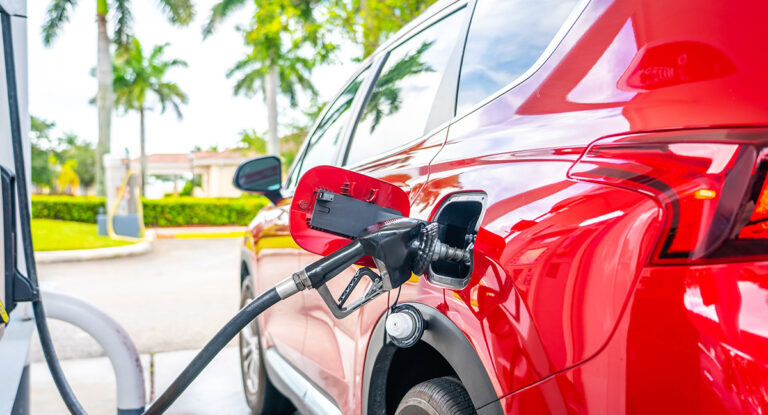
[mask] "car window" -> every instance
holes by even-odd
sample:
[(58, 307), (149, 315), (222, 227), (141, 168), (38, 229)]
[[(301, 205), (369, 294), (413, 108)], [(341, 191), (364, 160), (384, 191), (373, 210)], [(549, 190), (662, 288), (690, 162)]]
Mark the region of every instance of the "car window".
[(346, 163), (351, 164), (398, 146), (423, 135), (429, 114), (443, 74), (447, 66), (461, 26), (464, 7), (428, 27), (392, 50), (387, 58), (363, 111), (348, 153)]
[(472, 19), (466, 41), (457, 97), (457, 113), (461, 113), (508, 85), (529, 69), (538, 59), (550, 43), (573, 9), (578, 0), (478, 0)]
[(342, 141), (341, 134), (351, 114), (350, 109), (356, 94), (370, 69), (366, 68), (350, 83), (330, 106), (324, 117), (319, 123), (309, 139), (303, 158), (297, 165), (287, 183), (287, 188), (293, 188), (303, 173), (315, 166), (322, 165), (334, 165), (337, 150)]

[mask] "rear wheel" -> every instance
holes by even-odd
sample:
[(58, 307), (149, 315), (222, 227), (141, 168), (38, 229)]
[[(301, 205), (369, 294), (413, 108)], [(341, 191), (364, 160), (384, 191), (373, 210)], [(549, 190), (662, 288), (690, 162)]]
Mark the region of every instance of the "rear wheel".
[(470, 397), (466, 390), (458, 379), (451, 377), (441, 377), (420, 383), (409, 390), (403, 398), (397, 408), (396, 415), (468, 415), (476, 413)]
[[(255, 319), (242, 330), (239, 335), (240, 364), (244, 390), (247, 403), (253, 414), (273, 414), (290, 413), (293, 405), (272, 385), (267, 376), (262, 356), (260, 342), (260, 333), (257, 320)], [(250, 278), (245, 278), (242, 285), (240, 307), (245, 306), (254, 296)]]

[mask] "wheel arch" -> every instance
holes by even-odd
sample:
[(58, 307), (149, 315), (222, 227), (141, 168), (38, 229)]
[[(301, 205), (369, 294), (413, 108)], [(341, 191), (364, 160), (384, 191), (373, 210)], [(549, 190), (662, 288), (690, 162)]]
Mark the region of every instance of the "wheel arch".
[[(450, 366), (453, 375), (459, 378), (467, 390), (478, 412), (484, 414), (499, 414), (503, 413), (493, 385), (479, 357), (469, 341), (460, 329), (447, 317), (433, 307), (417, 303), (408, 303), (418, 309), (424, 317), (426, 328), (420, 341), (425, 347), (414, 353), (437, 353), (437, 355), (424, 356), (425, 361), (439, 370), (443, 369), (438, 364), (441, 359)], [(399, 349), (390, 342), (384, 343), (386, 313), (378, 319), (371, 336), (365, 359), (362, 394), (362, 415), (383, 415), (387, 413), (387, 403), (391, 390), (387, 386), (391, 375), (397, 377), (398, 373), (389, 373), (399, 353), (409, 353), (409, 349)], [(437, 376), (446, 375), (435, 372)]]

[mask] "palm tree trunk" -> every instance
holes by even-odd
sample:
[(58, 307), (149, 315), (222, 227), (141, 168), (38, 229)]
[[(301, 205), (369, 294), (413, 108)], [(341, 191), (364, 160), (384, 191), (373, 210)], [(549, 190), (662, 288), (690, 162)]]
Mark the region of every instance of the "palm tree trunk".
[(100, 0), (97, 3), (97, 22), (98, 30), (97, 53), (97, 71), (98, 89), (97, 96), (98, 118), (98, 139), (96, 151), (96, 172), (97, 192), (100, 196), (105, 194), (103, 155), (110, 152), (111, 113), (113, 104), (113, 76), (112, 61), (110, 51), (110, 40), (107, 33), (106, 10), (106, 1)]
[(145, 188), (147, 168), (147, 159), (145, 147), (145, 114), (143, 105), (139, 110), (140, 116), (140, 184), (140, 193), (141, 197), (145, 197)]
[(277, 93), (279, 78), (279, 68), (275, 65), (270, 67), (267, 77), (266, 92), (266, 96), (268, 115), (268, 131), (267, 150), (268, 154), (279, 156), (280, 153), (278, 131)]

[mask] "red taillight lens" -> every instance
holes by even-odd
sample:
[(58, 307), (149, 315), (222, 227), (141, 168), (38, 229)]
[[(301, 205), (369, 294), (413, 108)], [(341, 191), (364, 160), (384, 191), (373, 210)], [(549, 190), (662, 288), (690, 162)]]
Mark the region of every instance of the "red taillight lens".
[(758, 222), (768, 218), (768, 190), (754, 191), (757, 180), (763, 188), (757, 161), (760, 147), (768, 142), (768, 131), (763, 135), (755, 135), (753, 129), (744, 134), (731, 130), (711, 130), (699, 134), (695, 131), (635, 135), (595, 141), (569, 172), (570, 178), (619, 186), (646, 193), (657, 199), (664, 209), (666, 218), (666, 230), (656, 251), (655, 262), (664, 263), (696, 262), (740, 257), (744, 254), (752, 255), (761, 250), (768, 255), (768, 248), (743, 250), (744, 239), (760, 234), (768, 239), (768, 222)]

